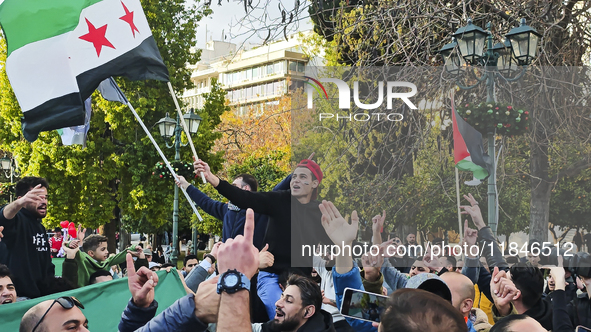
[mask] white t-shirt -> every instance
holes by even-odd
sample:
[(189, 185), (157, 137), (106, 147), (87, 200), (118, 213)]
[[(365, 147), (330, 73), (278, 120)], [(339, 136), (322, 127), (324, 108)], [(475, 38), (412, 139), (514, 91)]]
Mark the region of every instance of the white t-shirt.
[[(334, 288), (333, 281), (332, 270), (326, 270), (326, 263), (321, 257), (313, 255), (313, 263), (314, 267), (318, 274), (321, 278), (321, 290), (324, 291), (324, 296), (331, 300), (336, 301), (336, 296)], [(327, 304), (322, 303), (321, 308), (331, 314), (333, 318), (333, 323), (346, 319), (342, 315), (337, 307)]]

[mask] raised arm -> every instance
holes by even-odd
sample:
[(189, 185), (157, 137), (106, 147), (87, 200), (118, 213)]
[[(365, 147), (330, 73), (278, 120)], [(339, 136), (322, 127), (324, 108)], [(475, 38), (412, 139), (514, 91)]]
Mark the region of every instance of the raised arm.
[(484, 223), (478, 203), (472, 195), (468, 194), (463, 196), (470, 204), (470, 206), (460, 206), (460, 208), (464, 210), (460, 213), (470, 215), (474, 224), (478, 230), (478, 236), (482, 246), (483, 251), (482, 256), (486, 257), (487, 263), (490, 269), (497, 266), (502, 270), (508, 270), (508, 265), (490, 228)]
[(227, 204), (214, 200), (209, 197), (198, 189), (192, 185), (182, 176), (177, 176), (176, 184), (183, 189), (185, 189), (193, 201), (208, 214), (222, 221), (224, 217), (227, 210)]
[(254, 192), (243, 190), (233, 186), (227, 182), (219, 179), (218, 177), (212, 174), (208, 164), (200, 160), (194, 161), (195, 172), (198, 173), (203, 172), (207, 181), (215, 187), (217, 191), (237, 206), (243, 209), (251, 208), (258, 213), (270, 215), (277, 213), (279, 208), (277, 201), (290, 194), (286, 191), (268, 192)]
[(29, 204), (34, 204), (35, 206), (42, 202), (46, 201), (47, 197), (45, 196), (46, 190), (41, 188), (41, 184), (39, 184), (25, 194), (3, 208), (3, 217), (7, 220), (12, 220), (20, 210)]
[[(248, 280), (252, 279), (257, 270), (259, 263), (259, 252), (253, 244), (254, 226), (254, 212), (249, 209), (246, 214), (246, 221), (244, 231), (244, 236), (240, 235), (233, 239), (229, 239), (219, 248), (218, 255), (219, 260), (218, 263), (219, 270), (222, 274), (221, 278), (224, 279), (225, 274), (232, 270), (237, 271), (244, 275)], [(252, 330), (250, 322), (249, 297), (249, 290), (243, 289), (231, 292), (222, 288), (217, 288), (219, 293), (221, 289), (221, 296), (217, 326), (217, 330), (224, 331), (250, 332)], [(218, 286), (225, 284), (221, 280)], [(249, 289), (255, 290), (255, 286)]]

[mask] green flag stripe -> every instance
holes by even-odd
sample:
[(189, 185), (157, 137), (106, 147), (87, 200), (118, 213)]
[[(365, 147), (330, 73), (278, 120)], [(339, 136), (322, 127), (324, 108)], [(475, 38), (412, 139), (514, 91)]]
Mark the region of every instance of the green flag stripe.
[(59, 35), (74, 30), (78, 24), (80, 19), (80, 14), (83, 9), (103, 0), (6, 0), (0, 6), (0, 22), (7, 40), (7, 56), (13, 51), (27, 44)]
[(474, 177), (480, 180), (483, 180), (489, 175), (487, 170), (484, 168), (476, 164), (471, 161), (465, 159), (460, 161), (456, 164), (456, 167), (460, 170), (465, 171), (469, 171), (473, 173)]

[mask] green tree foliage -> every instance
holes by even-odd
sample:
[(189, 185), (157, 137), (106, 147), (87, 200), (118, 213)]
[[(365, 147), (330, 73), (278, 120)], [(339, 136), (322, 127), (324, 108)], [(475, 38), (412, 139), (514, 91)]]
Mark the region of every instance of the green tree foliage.
[[(65, 219), (93, 228), (108, 224), (107, 235), (113, 235), (121, 216), (125, 216), (124, 224), (137, 231), (162, 229), (171, 223), (173, 182), (158, 181), (151, 176), (153, 166), (160, 158), (155, 149), (128, 108), (118, 103), (104, 101), (96, 92), (92, 97), (92, 115), (86, 148), (75, 146), (63, 146), (56, 131), (42, 133), (37, 141), (29, 143), (24, 140), (20, 128), (20, 110), (8, 83), (3, 65), (0, 80), (0, 138), (2, 149), (12, 152), (17, 159), (23, 175), (34, 175), (46, 177), (50, 184), (50, 195), (49, 212), (45, 222), (50, 227)], [(208, 7), (198, 11), (195, 6), (179, 0), (142, 0), (143, 7), (164, 61), (168, 68), (174, 89), (179, 92), (192, 85), (186, 63), (195, 63), (199, 58), (199, 53), (191, 53), (189, 48), (195, 45), (195, 29), (199, 20), (212, 11)], [(173, 115), (177, 113), (165, 82), (150, 81), (132, 82), (123, 79), (116, 80), (140, 116), (149, 128), (168, 112)], [(203, 119), (199, 132), (193, 139), (199, 157), (209, 162), (214, 169), (221, 164), (221, 155), (209, 153), (214, 140), (219, 136), (213, 131), (219, 122), (219, 116), (224, 110), (219, 90), (209, 105), (199, 114)], [(165, 148), (164, 140), (152, 129), (153, 135), (169, 159), (173, 159), (174, 151)], [(191, 153), (189, 147), (182, 149), (181, 159), (191, 161)], [(4, 64), (6, 56), (3, 44), (0, 64)]]

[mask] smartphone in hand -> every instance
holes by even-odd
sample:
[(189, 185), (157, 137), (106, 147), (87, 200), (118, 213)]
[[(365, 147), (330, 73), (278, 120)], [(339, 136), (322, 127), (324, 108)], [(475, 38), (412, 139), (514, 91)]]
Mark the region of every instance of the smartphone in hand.
[(340, 310), (342, 315), (350, 318), (379, 323), (381, 315), (385, 309), (388, 297), (383, 295), (368, 292), (350, 288), (346, 288), (344, 291), (343, 299)]

